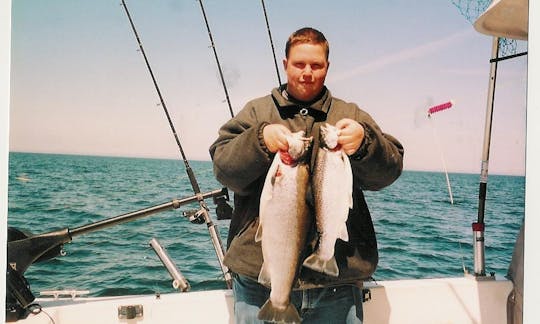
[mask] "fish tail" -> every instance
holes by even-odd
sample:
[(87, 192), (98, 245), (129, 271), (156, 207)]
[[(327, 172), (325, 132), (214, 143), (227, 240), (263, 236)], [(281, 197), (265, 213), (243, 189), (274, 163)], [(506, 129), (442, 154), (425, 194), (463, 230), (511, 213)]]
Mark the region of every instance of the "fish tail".
[(283, 310), (276, 308), (269, 299), (262, 307), (259, 312), (257, 318), (262, 321), (265, 321), (281, 323), (301, 323), (301, 319), (299, 313), (293, 305), (289, 303), (287, 307)]
[(303, 263), (304, 266), (315, 271), (323, 273), (332, 276), (337, 277), (339, 274), (339, 270), (334, 255), (329, 260), (325, 260), (315, 253), (314, 253), (307, 257)]
[(258, 278), (258, 282), (266, 286), (271, 286), (270, 274), (267, 267), (266, 267), (264, 262), (263, 262)]
[(343, 225), (338, 236), (338, 238), (344, 241), (348, 241), (349, 240), (348, 231), (346, 224), (347, 223), (343, 223)]
[(254, 242), (258, 242), (262, 241), (262, 230), (263, 232), (260, 220), (259, 223), (255, 236), (254, 240), (256, 241)]

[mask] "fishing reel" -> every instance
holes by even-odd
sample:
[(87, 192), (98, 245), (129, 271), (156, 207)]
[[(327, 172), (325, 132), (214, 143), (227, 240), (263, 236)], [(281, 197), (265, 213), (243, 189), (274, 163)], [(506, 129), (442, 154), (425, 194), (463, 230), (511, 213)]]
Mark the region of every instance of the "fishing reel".
[(184, 217), (188, 218), (189, 221), (194, 224), (201, 224), (205, 223), (205, 214), (207, 210), (203, 208), (201, 208), (197, 210), (192, 210), (184, 211), (182, 212), (183, 216)]
[[(229, 198), (228, 192), (225, 187), (220, 194), (213, 196), (213, 201), (216, 206), (216, 210), (215, 210), (218, 220), (228, 220), (232, 218), (232, 214), (233, 208), (228, 204)], [(188, 210), (182, 212), (183, 216), (187, 218), (192, 223), (197, 224), (201, 224), (205, 223), (206, 219), (205, 214), (209, 210), (204, 206), (200, 208), (195, 210)]]
[[(224, 187), (219, 194), (213, 195), (213, 202), (216, 206), (215, 212), (218, 220), (230, 220), (232, 217), (233, 208), (227, 203), (230, 199), (227, 188)], [(208, 210), (202, 207), (197, 210), (189, 210), (183, 212), (183, 216), (189, 219), (190, 222), (197, 224), (201, 224), (205, 222), (204, 213)]]

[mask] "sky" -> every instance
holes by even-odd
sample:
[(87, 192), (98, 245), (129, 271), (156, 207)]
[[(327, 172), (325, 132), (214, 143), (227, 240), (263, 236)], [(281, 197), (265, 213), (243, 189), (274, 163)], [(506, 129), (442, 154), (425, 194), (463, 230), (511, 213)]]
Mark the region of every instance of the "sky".
[[(404, 169), (442, 171), (445, 165), (449, 172), (480, 173), (492, 38), (477, 32), (451, 1), (307, 1), (272, 0), (265, 3), (282, 82), (286, 79), (282, 66), (285, 41), (294, 30), (308, 25), (322, 31), (330, 42), (330, 67), (326, 84), (334, 96), (357, 104), (375, 119), (383, 131), (397, 137), (405, 147)], [(12, 3), (11, 66), (10, 151), (37, 152), (180, 159), (180, 154), (126, 15), (119, 1), (54, 0), (45, 2), (36, 0), (19, 0)], [(190, 160), (210, 160), (208, 148), (216, 138), (219, 127), (231, 117), (200, 6), (199, 1), (155, 1), (131, 0), (127, 4), (186, 155)], [(203, 1), (234, 114), (240, 111), (248, 100), (268, 94), (278, 82), (261, 2), (252, 0), (222, 1)], [(492, 132), (489, 171), (493, 174), (525, 174), (527, 55), (499, 63)], [(453, 99), (454, 107), (427, 118), (427, 108)], [(527, 42), (518, 41), (517, 53), (527, 50)]]

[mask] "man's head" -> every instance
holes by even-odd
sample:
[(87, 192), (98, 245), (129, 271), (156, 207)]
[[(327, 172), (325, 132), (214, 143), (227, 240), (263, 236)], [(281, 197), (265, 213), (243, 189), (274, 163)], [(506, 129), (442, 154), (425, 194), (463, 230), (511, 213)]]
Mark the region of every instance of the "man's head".
[(319, 95), (323, 88), (329, 65), (328, 57), (329, 53), (329, 45), (326, 39), (322, 33), (312, 28), (307, 27), (294, 32), (289, 38), (286, 44), (286, 57), (283, 61), (288, 80), (287, 87), (287, 92), (296, 99), (303, 101), (310, 101)]
[(291, 47), (298, 44), (307, 43), (317, 45), (322, 45), (325, 52), (326, 60), (328, 60), (329, 54), (329, 44), (323, 33), (313, 28), (309, 27), (305, 27), (296, 31), (291, 35), (287, 41), (285, 49), (286, 58), (289, 58), (290, 51)]

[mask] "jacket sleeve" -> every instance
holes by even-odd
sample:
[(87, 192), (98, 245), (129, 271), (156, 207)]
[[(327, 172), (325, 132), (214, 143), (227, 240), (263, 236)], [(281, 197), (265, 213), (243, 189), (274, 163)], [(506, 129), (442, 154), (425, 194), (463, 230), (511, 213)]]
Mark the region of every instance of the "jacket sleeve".
[(254, 185), (260, 177), (265, 176), (268, 169), (271, 163), (271, 155), (264, 144), (262, 137), (262, 129), (267, 123), (258, 119), (252, 104), (248, 103), (244, 109), (220, 128), (217, 140), (211, 146), (209, 150), (213, 161), (214, 171), (217, 180), (222, 184), (226, 186), (236, 193), (242, 195), (246, 195), (257, 188)]
[(362, 190), (379, 190), (393, 183), (401, 174), (403, 166), (404, 149), (401, 143), (391, 135), (383, 133), (379, 127), (371, 117), (360, 109), (356, 120), (364, 127), (365, 135), (362, 145), (350, 158), (355, 182), (360, 185)]

